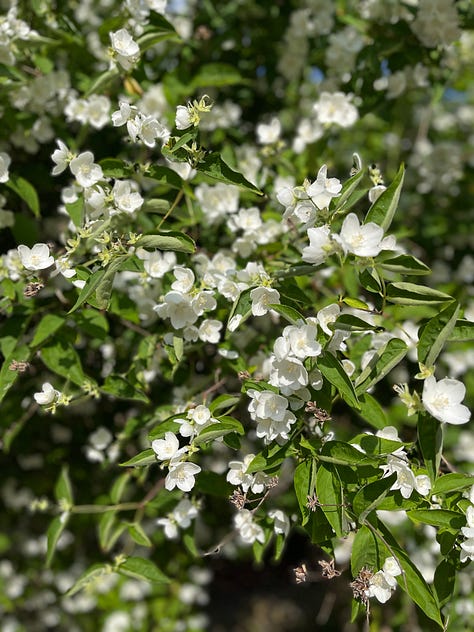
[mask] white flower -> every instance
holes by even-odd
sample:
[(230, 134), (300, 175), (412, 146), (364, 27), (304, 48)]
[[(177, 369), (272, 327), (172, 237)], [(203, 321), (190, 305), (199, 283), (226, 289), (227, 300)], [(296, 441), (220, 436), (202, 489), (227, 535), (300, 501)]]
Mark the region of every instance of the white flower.
[(306, 188), (306, 192), (318, 209), (321, 210), (327, 208), (330, 202), (333, 197), (338, 197), (342, 188), (341, 182), (336, 178), (327, 179), (327, 166), (323, 165), (319, 170), (316, 181)]
[(189, 110), (187, 106), (179, 105), (176, 110), (175, 125), (178, 130), (184, 130), (188, 128), (193, 124)]
[(53, 161), (56, 165), (52, 170), (52, 175), (57, 175), (63, 172), (67, 167), (70, 161), (73, 159), (74, 155), (68, 148), (63, 141), (57, 139), (56, 142), (59, 148), (55, 150), (51, 156)]
[(205, 319), (199, 327), (199, 331), (198, 335), (200, 340), (214, 344), (218, 343), (220, 339), (220, 331), (223, 325), (220, 321), (213, 319)]
[(278, 118), (275, 117), (267, 124), (262, 123), (258, 124), (256, 128), (257, 140), (259, 144), (270, 144), (274, 143), (279, 139), (281, 132), (281, 124)]
[(192, 289), (195, 278), (193, 271), (191, 269), (179, 266), (174, 269), (173, 273), (176, 279), (171, 286), (172, 289), (178, 292), (185, 293), (189, 292)]
[(327, 326), (331, 323), (334, 323), (340, 314), (340, 308), (337, 303), (333, 303), (321, 309), (317, 314), (317, 320), (319, 325), (324, 332), (330, 336), (331, 336), (335, 333)]
[(112, 193), (116, 207), (121, 211), (131, 214), (137, 210), (142, 206), (144, 200), (143, 199), (136, 189), (137, 186), (135, 182), (127, 180), (122, 181), (117, 180), (113, 186)]
[(344, 219), (339, 238), (344, 251), (363, 257), (372, 257), (378, 255), (382, 248), (381, 243), (383, 239), (383, 229), (373, 222), (361, 225), (355, 213), (351, 213)]
[(153, 308), (162, 318), (169, 318), (174, 329), (180, 329), (188, 325), (194, 324), (198, 317), (192, 307), (190, 296), (174, 291), (169, 291), (164, 297), (163, 304), (157, 305)]
[(314, 106), (314, 111), (316, 112), (318, 120), (321, 124), (336, 124), (342, 127), (349, 127), (353, 125), (358, 118), (358, 113), (357, 109), (351, 102), (351, 97), (341, 92), (332, 93), (322, 92), (318, 101)]
[(165, 480), (165, 487), (169, 492), (176, 487), (182, 491), (187, 492), (191, 491), (195, 484), (195, 476), (202, 470), (197, 464), (186, 462), (181, 462), (176, 463), (171, 462), (169, 472)]
[(435, 376), (430, 376), (424, 382), (422, 397), (422, 401), (425, 408), (434, 418), (442, 422), (457, 425), (466, 423), (469, 421), (471, 414), (468, 408), (460, 403), (465, 395), (466, 389), (463, 383), (457, 380), (448, 377), (436, 382)]
[(36, 402), (41, 405), (47, 405), (51, 404), (59, 398), (60, 392), (54, 389), (54, 388), (48, 381), (42, 385), (42, 391), (34, 394), (33, 396)]
[(127, 123), (131, 117), (133, 111), (134, 115), (138, 109), (125, 102), (119, 102), (119, 110), (113, 112), (111, 118), (114, 126), (121, 126)]
[(282, 421), (285, 417), (288, 406), (288, 400), (284, 397), (270, 390), (262, 391), (257, 391), (253, 389), (249, 389), (247, 393), (252, 399), (249, 405), (248, 409), (253, 419), (270, 419), (274, 421)]
[(250, 297), (252, 300), (252, 304), (251, 308), (253, 316), (261, 316), (266, 314), (269, 310), (269, 304), (280, 304), (280, 295), (278, 291), (274, 289), (263, 286), (252, 289), (250, 293)]
[(94, 156), (92, 152), (87, 151), (80, 154), (70, 162), (70, 169), (80, 186), (85, 188), (93, 186), (103, 178), (102, 168), (98, 164), (94, 163)]
[(316, 324), (302, 324), (287, 326), (283, 331), (283, 335), (275, 341), (274, 350), (276, 356), (281, 360), (286, 354), (279, 353), (278, 348), (282, 341), (290, 354), (298, 358), (303, 360), (308, 357), (315, 357), (320, 355), (322, 349), (320, 343), (316, 340), (317, 328)]
[(307, 232), (310, 244), (303, 249), (302, 256), (303, 261), (317, 265), (323, 263), (333, 248), (330, 234), (330, 230), (328, 226), (323, 226), (316, 228), (309, 228)]
[(177, 456), (180, 451), (179, 442), (175, 434), (171, 432), (165, 432), (165, 439), (157, 439), (152, 441), (152, 450), (156, 453), (157, 459), (164, 461), (169, 460)]
[(288, 516), (281, 510), (269, 510), (268, 515), (274, 522), (274, 530), (276, 534), (282, 534), (287, 535), (289, 531), (290, 527), (290, 522)]
[(178, 527), (184, 529), (188, 528), (191, 524), (192, 519), (196, 517), (198, 513), (198, 509), (192, 503), (188, 498), (183, 498), (168, 515), (166, 518), (159, 518), (156, 522), (157, 525), (164, 527), (166, 537), (170, 539), (176, 539), (178, 535)]
[(8, 181), (9, 177), (9, 173), (8, 170), (11, 163), (11, 159), (9, 155), (4, 152), (0, 152), (0, 183), (4, 183)]
[(117, 62), (126, 70), (130, 70), (138, 60), (140, 54), (140, 50), (138, 45), (126, 29), (122, 29), (110, 33), (111, 46), (116, 55)]
[(461, 552), (460, 559), (462, 563), (468, 559), (474, 561), (474, 505), (469, 505), (466, 511), (467, 526), (460, 529), (466, 540), (461, 543)]
[(255, 456), (254, 454), (249, 454), (245, 456), (243, 461), (233, 461), (229, 462), (229, 470), (225, 479), (233, 485), (241, 486), (244, 493), (248, 491), (252, 484), (253, 480), (253, 475), (247, 473), (248, 467)]
[(144, 260), (144, 270), (151, 278), (161, 278), (176, 265), (176, 256), (174, 252), (170, 251), (163, 252), (157, 251), (149, 253), (144, 250), (137, 250), (137, 255), (139, 258)]
[(253, 521), (253, 514), (248, 509), (242, 509), (239, 513), (234, 516), (234, 523), (241, 539), (245, 543), (252, 544), (256, 541), (263, 543), (265, 538), (263, 529)]
[(385, 574), (384, 571), (380, 570), (372, 576), (369, 582), (369, 587), (366, 591), (367, 598), (374, 597), (381, 603), (386, 603), (391, 595), (393, 586), (390, 580), (390, 576)]
[(25, 245), (19, 245), (17, 249), (22, 265), (28, 270), (34, 271), (48, 268), (54, 264), (54, 258), (50, 254), (49, 247), (43, 243), (37, 243), (31, 249)]

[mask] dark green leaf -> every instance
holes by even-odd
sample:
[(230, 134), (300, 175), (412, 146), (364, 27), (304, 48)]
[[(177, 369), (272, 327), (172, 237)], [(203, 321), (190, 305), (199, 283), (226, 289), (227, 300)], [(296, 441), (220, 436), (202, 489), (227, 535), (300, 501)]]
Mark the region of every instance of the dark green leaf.
[(429, 267), (412, 255), (403, 254), (392, 258), (386, 259), (378, 264), (378, 267), (391, 272), (394, 272), (405, 275), (423, 275), (430, 274), (431, 271)]
[(419, 509), (415, 510), (407, 511), (407, 516), (415, 523), (419, 522), (437, 527), (455, 529), (459, 529), (466, 524), (466, 518), (464, 514), (453, 511), (441, 509)]
[(40, 206), (37, 193), (34, 187), (26, 180), (20, 176), (14, 174), (10, 174), (10, 178), (6, 183), (7, 186), (23, 199), (36, 217), (40, 217)]
[(194, 438), (193, 443), (196, 446), (212, 441), (218, 437), (222, 437), (233, 432), (235, 432), (241, 435), (245, 434), (244, 429), (241, 423), (235, 419), (223, 416), (225, 417), (220, 417), (218, 423), (211, 424), (202, 430), (197, 437)]
[(396, 366), (397, 366), (407, 353), (408, 348), (405, 342), (396, 338), (392, 338), (380, 349), (373, 355), (366, 367), (358, 377), (355, 383), (357, 396), (369, 391), (367, 390), (381, 380)]
[(323, 352), (323, 354), (317, 358), (317, 366), (326, 380), (327, 380), (337, 389), (341, 396), (349, 405), (357, 410), (359, 409), (359, 402), (353, 385), (351, 381), (339, 360), (329, 352)]
[(357, 410), (358, 414), (373, 427), (377, 429), (382, 429), (388, 425), (388, 420), (384, 410), (376, 399), (368, 393), (363, 393), (358, 397), (359, 405), (359, 410)]
[(29, 360), (31, 352), (29, 348), (25, 345), (14, 348), (12, 352), (6, 357), (0, 370), (0, 403), (20, 374), (18, 371), (11, 370), (9, 367), (13, 361), (22, 362), (26, 362)]
[(86, 380), (81, 364), (79, 356), (72, 345), (62, 340), (58, 340), (48, 346), (42, 348), (40, 354), (41, 359), (46, 366), (53, 372), (72, 382), (81, 388)]
[(157, 462), (156, 455), (154, 451), (150, 448), (143, 451), (136, 455), (130, 459), (120, 464), (121, 466), (128, 467), (135, 466), (133, 467), (144, 466), (149, 465)]
[(54, 314), (46, 314), (39, 323), (36, 329), (33, 339), (30, 343), (32, 347), (36, 347), (53, 335), (61, 328), (65, 321), (64, 317)]
[(316, 493), (322, 509), (329, 523), (332, 527), (337, 537), (342, 537), (343, 533), (342, 520), (342, 514), (343, 510), (342, 503), (342, 487), (336, 469), (330, 464), (322, 464), (318, 468), (316, 476)]
[(62, 514), (62, 515), (55, 517), (48, 527), (47, 532), (47, 543), (46, 566), (49, 567), (52, 561), (56, 548), (59, 538), (65, 529), (67, 525), (67, 514)]
[(84, 206), (84, 201), (81, 195), (76, 201), (64, 204), (68, 214), (75, 226), (79, 228), (81, 227), (83, 222)]
[(131, 166), (126, 164), (121, 160), (117, 158), (105, 158), (100, 161), (99, 164), (101, 166), (104, 176), (118, 179), (123, 178), (128, 178), (133, 174), (133, 170)]
[(461, 319), (456, 322), (455, 326), (450, 335), (448, 339), (450, 341), (457, 341), (461, 342), (474, 340), (474, 322), (466, 320)]
[(387, 292), (386, 297), (389, 302), (402, 305), (431, 305), (443, 303), (453, 300), (451, 296), (440, 291), (432, 288), (406, 282), (399, 282), (395, 283), (390, 283), (387, 287)]
[(378, 465), (378, 460), (368, 455), (366, 455), (350, 445), (341, 441), (327, 441), (323, 446), (318, 457), (321, 461), (338, 464), (347, 465)]
[(368, 484), (359, 489), (354, 498), (352, 504), (353, 510), (358, 519), (359, 523), (364, 523), (368, 515), (380, 505), (387, 495), (391, 487), (397, 478), (396, 472), (387, 477)]
[(78, 309), (95, 291), (101, 282), (105, 274), (105, 269), (100, 269), (90, 275), (86, 282), (84, 286), (81, 290), (74, 306), (69, 310), (68, 314), (72, 313)]
[(140, 401), (148, 403), (149, 400), (146, 394), (140, 389), (136, 387), (126, 380), (123, 376), (111, 374), (105, 379), (104, 383), (100, 388), (101, 392), (111, 395), (120, 399), (124, 399)]
[(448, 559), (443, 559), (437, 567), (434, 576), (433, 587), (439, 603), (440, 607), (450, 603), (453, 598), (454, 588), (455, 590), (456, 568), (452, 561)]
[(460, 306), (455, 300), (426, 324), (419, 335), (418, 352), (418, 361), (428, 367), (432, 367), (455, 326), (457, 317), (460, 310)]
[(148, 547), (152, 547), (152, 542), (144, 531), (142, 527), (139, 523), (128, 523), (126, 527), (128, 532), (131, 537), (138, 545)]
[(242, 174), (231, 169), (223, 160), (220, 154), (216, 152), (212, 152), (207, 154), (204, 159), (195, 165), (198, 171), (212, 178), (224, 183), (236, 185), (255, 193), (262, 196), (264, 194), (254, 185), (247, 180)]
[(297, 499), (302, 516), (302, 523), (303, 527), (308, 522), (310, 515), (310, 511), (307, 506), (308, 500), (308, 495), (312, 494), (314, 490), (311, 489), (312, 472), (313, 462), (312, 460), (307, 460), (302, 462), (296, 467), (293, 478), (295, 491)]
[(353, 577), (357, 576), (360, 570), (364, 567), (369, 567), (375, 572), (383, 566), (383, 559), (381, 562), (381, 549), (380, 542), (368, 527), (362, 526), (357, 532), (353, 541), (351, 557), (351, 570)]
[(362, 332), (363, 331), (383, 331), (383, 328), (369, 323), (357, 317), (350, 314), (342, 314), (337, 318), (335, 322), (329, 323), (328, 327), (333, 331), (338, 330)]
[(299, 321), (304, 321), (305, 320), (302, 314), (292, 307), (287, 305), (279, 304), (269, 304), (268, 307), (275, 311), (285, 318), (289, 322), (294, 325)]
[(439, 469), (442, 451), (443, 441), (443, 433), (441, 424), (426, 413), (419, 413), (418, 418), (418, 440), (426, 467), (432, 484), (435, 482)]
[(55, 497), (58, 502), (65, 500), (68, 504), (73, 505), (73, 496), (71, 483), (69, 477), (68, 468), (67, 464), (62, 467), (61, 473), (55, 486)]
[(472, 486), (474, 483), (474, 476), (466, 474), (450, 473), (438, 477), (435, 482), (432, 488), (431, 493), (435, 495), (448, 493), (454, 491), (460, 491)]

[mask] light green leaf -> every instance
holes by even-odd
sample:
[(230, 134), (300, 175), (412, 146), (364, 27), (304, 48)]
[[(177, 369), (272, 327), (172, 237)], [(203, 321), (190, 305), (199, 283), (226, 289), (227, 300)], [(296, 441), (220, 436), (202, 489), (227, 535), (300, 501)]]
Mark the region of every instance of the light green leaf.
[(443, 494), (455, 491), (460, 491), (472, 486), (474, 483), (474, 476), (466, 474), (450, 473), (438, 477), (433, 486), (431, 492), (434, 495)]
[(242, 174), (231, 169), (224, 161), (219, 153), (215, 152), (211, 152), (206, 155), (203, 160), (196, 164), (195, 166), (198, 171), (214, 179), (224, 183), (236, 185), (259, 195), (263, 195), (263, 192), (245, 178)]
[(150, 539), (144, 531), (142, 527), (139, 523), (133, 522), (135, 523), (127, 523), (126, 527), (128, 532), (130, 536), (138, 545), (147, 547), (151, 547), (152, 543)]
[(455, 326), (450, 335), (448, 339), (450, 341), (456, 341), (461, 342), (474, 340), (474, 322), (462, 319), (455, 322)]
[(432, 367), (455, 326), (460, 309), (460, 305), (455, 300), (440, 313), (426, 323), (419, 334), (418, 351), (418, 361), (428, 367)]
[(147, 233), (138, 238), (135, 244), (136, 247), (141, 247), (147, 249), (152, 249), (169, 250), (193, 254), (196, 247), (194, 241), (187, 235), (183, 233), (169, 231), (169, 232), (161, 231), (163, 232), (157, 232)]
[(357, 532), (353, 541), (351, 557), (351, 570), (353, 577), (357, 576), (360, 570), (364, 567), (368, 567), (376, 571), (382, 567), (383, 561), (381, 563), (381, 547), (379, 541), (368, 527), (362, 526)]
[(362, 332), (363, 331), (383, 331), (383, 328), (369, 323), (351, 314), (341, 314), (336, 320), (336, 321), (328, 324), (329, 328), (334, 331), (338, 330)]
[(396, 366), (397, 366), (407, 353), (408, 348), (405, 342), (396, 338), (392, 338), (382, 348), (378, 350), (370, 360), (368, 364), (358, 377), (355, 383), (355, 389), (358, 396), (368, 391), (368, 389), (381, 380)]
[(345, 465), (378, 465), (378, 460), (368, 455), (362, 453), (351, 445), (341, 441), (327, 441), (323, 446), (318, 457), (321, 461)]
[(71, 588), (66, 592), (65, 596), (70, 597), (74, 595), (90, 584), (96, 582), (100, 577), (111, 574), (113, 572), (111, 566), (107, 564), (95, 564), (90, 567), (82, 574)]
[(240, 422), (231, 417), (224, 416), (219, 418), (218, 423), (211, 424), (203, 429), (193, 441), (193, 445), (198, 446), (213, 440), (219, 437), (223, 437), (230, 433), (235, 432), (241, 435), (245, 434), (244, 428)]
[(368, 304), (363, 301), (359, 299), (348, 297), (344, 297), (341, 301), (350, 307), (351, 307), (355, 309), (358, 309), (366, 311), (371, 311), (371, 310)]
[(101, 282), (105, 274), (105, 269), (100, 269), (90, 275), (86, 282), (84, 286), (81, 290), (74, 306), (69, 310), (68, 315), (74, 312), (94, 293)]
[(144, 175), (148, 178), (167, 184), (171, 187), (180, 190), (183, 186), (183, 182), (180, 176), (172, 169), (168, 167), (160, 166), (156, 165), (152, 165), (144, 171)]
[(370, 207), (365, 219), (365, 224), (369, 222), (374, 222), (383, 228), (384, 232), (387, 232), (391, 224), (394, 215), (397, 208), (403, 184), (405, 169), (402, 163), (396, 176), (390, 185)]
[(269, 304), (268, 307), (275, 311), (285, 318), (289, 322), (294, 325), (299, 321), (305, 321), (303, 315), (294, 308), (287, 305), (279, 304)]
[(19, 376), (19, 371), (14, 371), (9, 368), (12, 361), (22, 362), (26, 362), (30, 359), (31, 350), (25, 345), (15, 347), (11, 353), (6, 357), (0, 370), (0, 403), (6, 395), (8, 391)]
[(133, 174), (133, 170), (131, 166), (125, 163), (121, 160), (117, 158), (106, 158), (99, 161), (99, 165), (101, 166), (104, 176), (118, 179), (123, 178), (128, 178)]
[(239, 326), (244, 322), (251, 316), (251, 312), (252, 300), (250, 297), (251, 288), (245, 289), (234, 302), (227, 323), (227, 330), (228, 334), (234, 333), (229, 331), (229, 325), (234, 317), (240, 317)]
[(239, 84), (245, 82), (236, 66), (222, 63), (209, 63), (201, 66), (193, 78), (191, 83), (192, 89), (212, 87), (215, 88)]
[(379, 479), (360, 488), (354, 497), (352, 505), (354, 513), (358, 518), (359, 523), (363, 524), (369, 514), (379, 506), (385, 498), (389, 492), (391, 487), (396, 480), (397, 476), (395, 472), (388, 477)]
[(130, 459), (120, 464), (120, 466), (127, 467), (132, 467), (144, 466), (152, 464), (157, 463), (156, 455), (154, 451), (150, 448), (143, 451), (139, 453)]
[(209, 409), (213, 415), (220, 410), (225, 409), (228, 414), (240, 401), (240, 396), (235, 396), (228, 394), (221, 394), (208, 405)]
[(104, 89), (115, 80), (119, 77), (119, 70), (115, 67), (102, 73), (95, 78), (92, 82), (89, 88), (84, 96), (88, 97), (93, 94), (97, 93), (98, 94), (103, 93)]
[(30, 344), (32, 348), (38, 346), (59, 330), (65, 322), (65, 318), (55, 314), (46, 314), (39, 323), (37, 327), (33, 338)]
[(127, 484), (131, 477), (128, 471), (119, 476), (114, 483), (111, 489), (110, 494), (111, 503), (115, 504), (119, 503), (122, 498)]
[(387, 292), (386, 297), (389, 302), (402, 305), (431, 305), (443, 303), (454, 300), (451, 296), (440, 291), (432, 288), (411, 283), (405, 282), (390, 283), (387, 287)]
[(385, 412), (379, 403), (373, 396), (368, 393), (363, 393), (358, 397), (359, 405), (358, 414), (373, 427), (377, 429), (381, 429), (389, 425)]
[(359, 409), (359, 402), (353, 385), (350, 379), (339, 360), (329, 352), (323, 352), (317, 359), (317, 366), (324, 377), (337, 389), (341, 396), (349, 405), (357, 410)]
[(73, 202), (67, 203), (65, 205), (66, 210), (69, 216), (76, 227), (80, 228), (83, 222), (84, 206), (84, 201), (82, 196), (79, 196), (77, 200)]
[(347, 202), (352, 194), (357, 188), (361, 180), (364, 178), (365, 174), (364, 170), (361, 169), (354, 175), (344, 182), (340, 195), (336, 197), (331, 200), (331, 206), (335, 212), (339, 214), (343, 212), (349, 208), (345, 208)]
[(313, 460), (305, 460), (296, 467), (293, 478), (295, 491), (298, 503), (302, 516), (302, 527), (308, 522), (310, 515), (310, 511), (307, 505), (308, 501), (308, 497), (314, 490), (310, 489), (312, 474)]
[(22, 199), (23, 199), (36, 217), (40, 217), (40, 208), (39, 199), (35, 188), (26, 180), (20, 176), (11, 173), (9, 179), (5, 184), (12, 190)]

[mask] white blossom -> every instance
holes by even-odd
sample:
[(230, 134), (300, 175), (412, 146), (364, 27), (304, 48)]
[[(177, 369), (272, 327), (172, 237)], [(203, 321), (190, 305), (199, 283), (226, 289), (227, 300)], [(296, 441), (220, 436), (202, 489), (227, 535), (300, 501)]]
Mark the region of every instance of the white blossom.
[(6, 183), (9, 179), (9, 174), (8, 170), (11, 163), (11, 159), (9, 155), (4, 152), (0, 152), (0, 183)]
[(276, 142), (279, 138), (281, 134), (281, 124), (278, 118), (274, 117), (268, 124), (262, 123), (258, 124), (256, 128), (257, 140), (259, 144), (271, 144)]
[(316, 180), (306, 188), (306, 192), (318, 209), (321, 210), (327, 208), (334, 197), (338, 197), (342, 188), (341, 182), (336, 178), (327, 179), (327, 166), (323, 165), (319, 171)]
[(422, 402), (426, 410), (436, 419), (442, 422), (455, 425), (463, 424), (469, 421), (471, 414), (468, 408), (461, 403), (466, 393), (466, 389), (463, 383), (457, 380), (450, 378), (445, 378), (439, 381), (433, 376), (425, 378), (422, 396)]
[(126, 29), (122, 28), (117, 31), (110, 33), (111, 46), (116, 56), (117, 62), (126, 70), (130, 70), (138, 60), (140, 55), (140, 50), (137, 43)]
[(382, 248), (383, 229), (373, 222), (361, 225), (357, 217), (354, 213), (350, 213), (344, 220), (339, 237), (342, 246), (345, 253), (351, 253), (363, 257), (372, 257), (378, 255)]
[(35, 392), (33, 396), (36, 402), (41, 405), (47, 405), (51, 404), (56, 401), (60, 397), (60, 392), (54, 389), (54, 387), (48, 382), (42, 384), (42, 391), (36, 393)]
[(236, 530), (237, 530), (242, 541), (247, 544), (252, 544), (256, 541), (263, 543), (265, 539), (264, 532), (260, 525), (254, 522), (252, 512), (246, 509), (243, 509), (234, 516), (234, 522)]
[(195, 477), (201, 470), (200, 466), (193, 463), (180, 461), (176, 462), (171, 461), (169, 472), (165, 480), (165, 487), (169, 492), (176, 487), (182, 491), (187, 492), (191, 491), (195, 484)]
[(254, 316), (264, 316), (269, 310), (269, 304), (280, 304), (280, 293), (275, 289), (263, 286), (252, 289), (250, 293), (250, 297), (252, 301), (251, 311)]
[(33, 271), (42, 270), (48, 268), (54, 264), (54, 259), (50, 252), (48, 245), (43, 243), (37, 243), (31, 249), (25, 245), (19, 245), (17, 249), (22, 265), (28, 270)]
[(86, 151), (71, 160), (69, 166), (72, 173), (75, 177), (80, 186), (85, 188), (93, 186), (103, 178), (102, 168), (98, 164), (94, 163), (94, 156), (92, 152)]
[(321, 226), (323, 227), (309, 228), (307, 232), (310, 244), (302, 249), (302, 260), (316, 265), (323, 263), (333, 249), (333, 244), (331, 238), (329, 226)]

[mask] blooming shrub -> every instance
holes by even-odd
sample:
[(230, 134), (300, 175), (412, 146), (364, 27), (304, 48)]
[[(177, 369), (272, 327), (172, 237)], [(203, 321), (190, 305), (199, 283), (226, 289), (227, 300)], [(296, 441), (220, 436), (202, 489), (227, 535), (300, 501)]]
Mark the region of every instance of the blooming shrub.
[(473, 437), (467, 428), (473, 396), (474, 262), (471, 252), (474, 93), (469, 78), (473, 65), (473, 9), (470, 2), (301, 1), (292, 3), (137, 0), (61, 3), (40, 1), (5, 3), (0, 22), (1, 113), (0, 172), (1, 194), (0, 326), (3, 480), (0, 491), (7, 510), (1, 520), (0, 609), (6, 630), (203, 630), (212, 627), (212, 608), (206, 613), (213, 557), (282, 561), (288, 541), (302, 533), (319, 559), (302, 556), (294, 575), (297, 583), (325, 578), (353, 590), (331, 621), (340, 630), (349, 617), (360, 626), (384, 603), (403, 599), (404, 609), (392, 629), (417, 622), (419, 629), (463, 629), (472, 613), (474, 514)]

